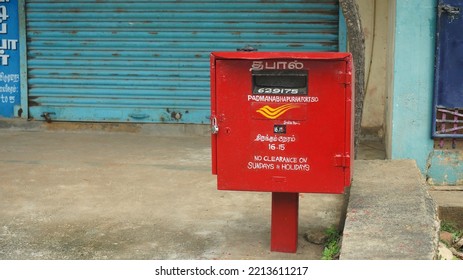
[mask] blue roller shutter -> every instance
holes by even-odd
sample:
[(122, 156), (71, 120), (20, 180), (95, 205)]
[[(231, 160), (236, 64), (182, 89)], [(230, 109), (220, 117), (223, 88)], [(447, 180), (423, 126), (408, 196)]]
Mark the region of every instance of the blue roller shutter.
[(209, 123), (209, 52), (214, 51), (234, 50), (249, 45), (264, 51), (338, 51), (338, 1), (187, 1), (164, 0), (159, 1), (83, 0), (78, 1), (28, 0), (26, 4), (27, 26), (29, 115), (36, 119), (49, 118), (53, 120), (74, 121)]

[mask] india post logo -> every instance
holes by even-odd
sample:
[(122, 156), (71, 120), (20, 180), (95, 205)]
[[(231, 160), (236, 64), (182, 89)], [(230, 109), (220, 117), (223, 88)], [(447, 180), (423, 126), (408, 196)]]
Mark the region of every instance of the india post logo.
[(298, 105), (290, 104), (285, 104), (287, 105), (283, 105), (276, 108), (272, 108), (271, 106), (266, 105), (256, 110), (257, 113), (259, 113), (265, 117), (269, 119), (276, 119), (284, 114), (288, 111), (299, 107)]

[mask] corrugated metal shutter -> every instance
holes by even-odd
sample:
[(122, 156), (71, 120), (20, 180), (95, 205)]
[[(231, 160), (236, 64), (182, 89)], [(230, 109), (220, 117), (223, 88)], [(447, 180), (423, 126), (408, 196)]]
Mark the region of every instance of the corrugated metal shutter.
[(92, 0), (67, 1), (45, 0), (27, 0), (26, 4), (28, 49), (29, 112), (31, 117), (42, 120), (45, 114), (55, 120), (78, 121), (155, 122), (209, 123), (209, 52), (221, 50), (233, 50), (249, 45), (264, 51), (338, 51), (338, 1), (254, 1), (250, 0), (220, 1), (182, 1), (166, 0), (162, 1)]

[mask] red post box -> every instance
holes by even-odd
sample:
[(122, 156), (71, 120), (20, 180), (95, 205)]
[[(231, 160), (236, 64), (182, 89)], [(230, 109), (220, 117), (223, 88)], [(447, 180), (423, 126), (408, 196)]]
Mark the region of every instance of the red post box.
[(211, 54), (211, 116), (212, 138), (212, 172), (217, 175), (217, 185), (219, 190), (259, 191), (272, 192), (272, 251), (295, 252), (297, 247), (297, 225), (298, 193), (343, 193), (345, 187), (350, 186), (352, 174), (353, 150), (352, 130), (353, 120), (353, 79), (352, 58), (349, 53), (234, 52), (216, 52)]

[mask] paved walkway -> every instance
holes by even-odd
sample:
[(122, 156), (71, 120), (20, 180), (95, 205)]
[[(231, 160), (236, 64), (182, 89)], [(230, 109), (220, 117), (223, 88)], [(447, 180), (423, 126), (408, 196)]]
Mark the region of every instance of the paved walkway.
[[(298, 254), (270, 253), (270, 193), (261, 193), (216, 191), (215, 179), (210, 170), (210, 142), (205, 127), (173, 126), (121, 125), (20, 122), (0, 121), (0, 259), (321, 259), (322, 246), (309, 243), (302, 237), (307, 230), (323, 232), (328, 227), (339, 224), (342, 219), (344, 195), (300, 194), (299, 241)], [(435, 213), (416, 168), (411, 161), (355, 161), (354, 184), (351, 191), (341, 259), (430, 259), (435, 243), (436, 224)], [(359, 150), (359, 158), (384, 157), (383, 152), (371, 144)]]
[(339, 223), (343, 196), (301, 194), (300, 205), (300, 236), (297, 254), (270, 253), (270, 219), (271, 195), (266, 193), (216, 191), (215, 178), (210, 171), (210, 146), (209, 137), (160, 137), (151, 133), (133, 132), (65, 131), (0, 129), (0, 259), (321, 259), (322, 246), (309, 243), (303, 237), (304, 232), (313, 227), (321, 231), (333, 224)]

